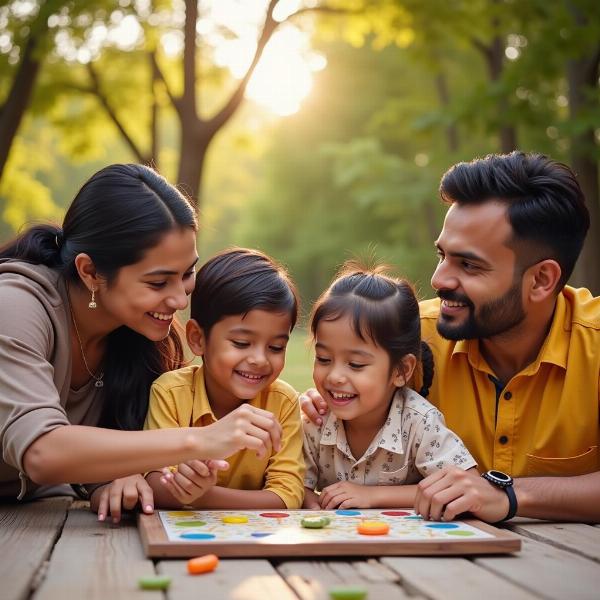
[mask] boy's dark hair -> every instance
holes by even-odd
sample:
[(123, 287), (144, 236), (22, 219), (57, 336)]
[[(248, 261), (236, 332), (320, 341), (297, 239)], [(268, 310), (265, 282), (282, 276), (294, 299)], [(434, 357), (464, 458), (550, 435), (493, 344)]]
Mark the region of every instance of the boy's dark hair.
[(346, 315), (350, 316), (353, 329), (358, 337), (363, 340), (369, 338), (389, 354), (391, 370), (401, 366), (403, 357), (411, 353), (423, 364), (423, 385), (419, 393), (426, 398), (433, 378), (434, 366), (432, 352), (428, 345), (421, 340), (421, 328), (418, 302), (411, 284), (405, 280), (392, 277), (385, 273), (386, 267), (381, 265), (371, 269), (364, 268), (354, 261), (347, 261), (329, 288), (323, 293), (314, 305), (311, 317), (311, 333), (315, 337), (319, 321), (334, 321)]
[(575, 175), (567, 165), (555, 161), (541, 154), (514, 152), (504, 155), (491, 154), (482, 159), (459, 163), (448, 170), (442, 178), (439, 191), (443, 201), (450, 204), (457, 202), (459, 205), (480, 204), (491, 201), (507, 204), (507, 213), (514, 235), (507, 242), (515, 251), (522, 270), (544, 259), (555, 259), (563, 271), (556, 291), (560, 291), (570, 277), (582, 248), (590, 223), (590, 218), (583, 194)]
[[(198, 229), (194, 209), (184, 196), (161, 176), (150, 168), (134, 164), (114, 164), (97, 172), (80, 189), (66, 213), (62, 228), (52, 225), (38, 225), (30, 228), (0, 249), (0, 259), (15, 259), (48, 266), (60, 272), (70, 285), (82, 285), (74, 263), (77, 254), (86, 253), (91, 257), (99, 274), (105, 277), (109, 286), (117, 276), (120, 268), (138, 262), (149, 249), (157, 245), (165, 234), (178, 228)], [(182, 366), (184, 357), (180, 328), (175, 323), (167, 338), (159, 342), (154, 342), (124, 326), (109, 333), (104, 364), (103, 409), (99, 424), (104, 427), (134, 430), (142, 428), (147, 410), (150, 386), (159, 374)]]
[(242, 248), (232, 248), (223, 251), (207, 261), (198, 271), (191, 299), (191, 318), (195, 319), (208, 337), (213, 326), (223, 318), (234, 315), (245, 314), (254, 309), (258, 309), (281, 313), (289, 312), (291, 319), (291, 330), (295, 325), (298, 314), (299, 301), (296, 287), (284, 267), (265, 254), (257, 250)]

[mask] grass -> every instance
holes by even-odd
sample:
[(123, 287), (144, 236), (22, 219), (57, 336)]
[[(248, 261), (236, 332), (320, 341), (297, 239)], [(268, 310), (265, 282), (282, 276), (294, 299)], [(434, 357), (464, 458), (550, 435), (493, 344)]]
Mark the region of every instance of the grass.
[(314, 358), (313, 354), (313, 350), (308, 342), (308, 335), (305, 329), (298, 328), (294, 330), (287, 347), (286, 358), (286, 366), (279, 377), (291, 385), (298, 391), (305, 391), (308, 387), (313, 387), (312, 374), (312, 367)]

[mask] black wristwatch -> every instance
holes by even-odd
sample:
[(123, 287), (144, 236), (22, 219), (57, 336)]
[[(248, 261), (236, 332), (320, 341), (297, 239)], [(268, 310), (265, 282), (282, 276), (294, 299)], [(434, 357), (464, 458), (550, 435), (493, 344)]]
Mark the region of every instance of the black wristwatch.
[(513, 487), (513, 478), (505, 473), (497, 470), (490, 470), (481, 474), (482, 477), (492, 484), (502, 489), (506, 492), (509, 502), (509, 508), (508, 513), (503, 519), (492, 524), (496, 525), (512, 519), (516, 515), (518, 508), (518, 502)]

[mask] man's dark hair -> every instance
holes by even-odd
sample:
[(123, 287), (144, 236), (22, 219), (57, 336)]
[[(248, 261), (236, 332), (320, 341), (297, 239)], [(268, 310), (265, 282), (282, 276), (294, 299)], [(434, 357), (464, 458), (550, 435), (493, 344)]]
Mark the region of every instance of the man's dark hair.
[(567, 165), (555, 161), (541, 154), (514, 152), (504, 155), (491, 154), (482, 159), (459, 163), (447, 171), (442, 178), (439, 191), (443, 201), (450, 204), (469, 205), (493, 201), (506, 204), (508, 218), (514, 234), (507, 242), (516, 252), (518, 261), (523, 269), (544, 259), (555, 259), (561, 267), (561, 277), (556, 291), (562, 289), (572, 272), (583, 245), (590, 223), (590, 218), (583, 194), (575, 175)]

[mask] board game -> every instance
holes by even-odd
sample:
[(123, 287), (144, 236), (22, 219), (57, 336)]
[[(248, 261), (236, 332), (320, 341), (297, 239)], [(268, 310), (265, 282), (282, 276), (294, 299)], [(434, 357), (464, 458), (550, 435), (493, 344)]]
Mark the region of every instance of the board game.
[(287, 510), (278, 511), (260, 510), (248, 511), (158, 511), (151, 515), (139, 514), (138, 526), (147, 557), (190, 557), (210, 553), (223, 557), (362, 556), (395, 555), (452, 555), (508, 553), (520, 550), (521, 543), (518, 536), (474, 519), (445, 522), (426, 521), (409, 509), (358, 509), (326, 511)]

